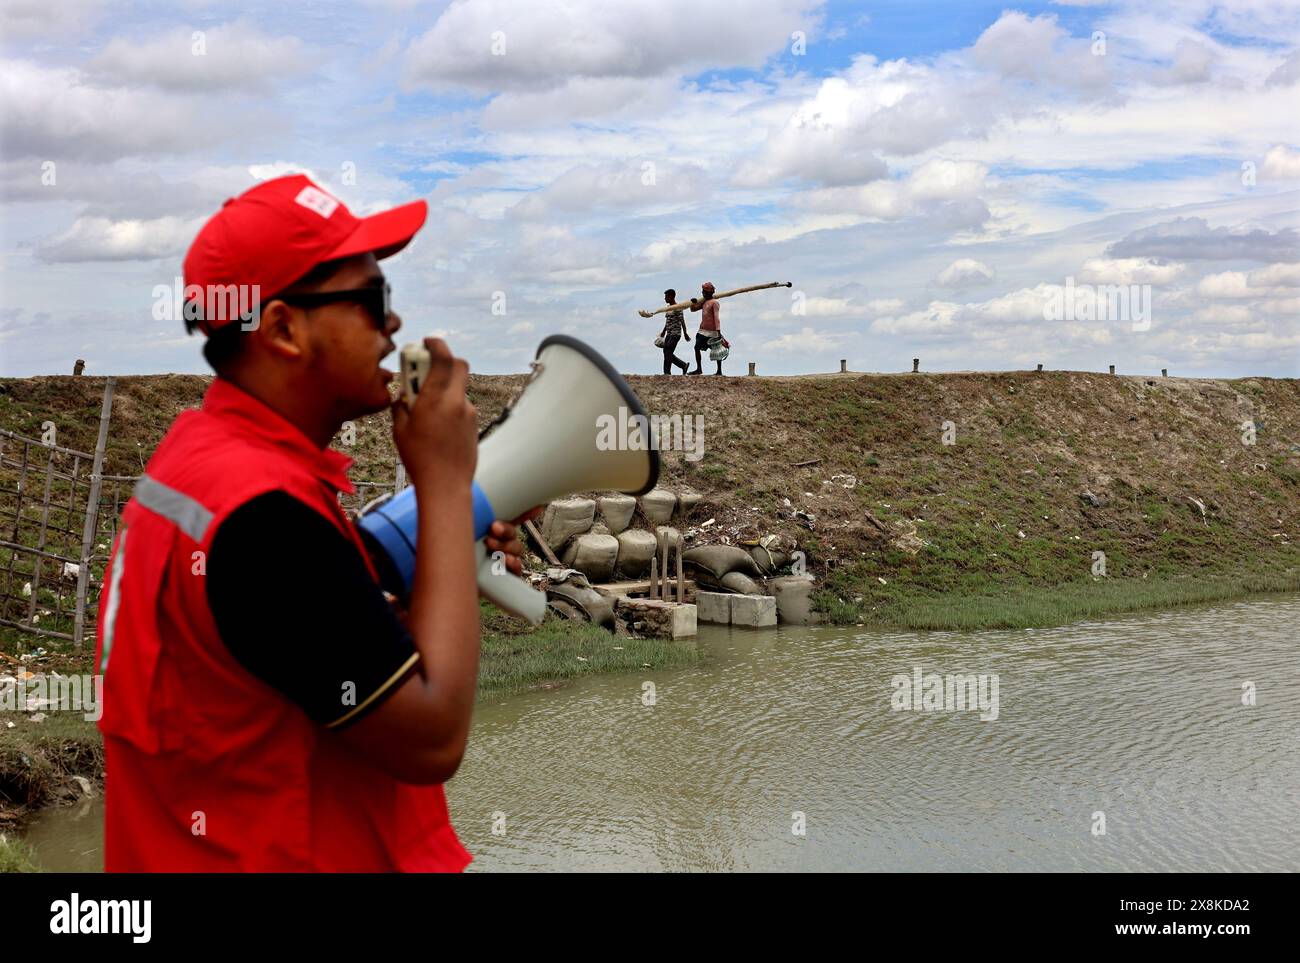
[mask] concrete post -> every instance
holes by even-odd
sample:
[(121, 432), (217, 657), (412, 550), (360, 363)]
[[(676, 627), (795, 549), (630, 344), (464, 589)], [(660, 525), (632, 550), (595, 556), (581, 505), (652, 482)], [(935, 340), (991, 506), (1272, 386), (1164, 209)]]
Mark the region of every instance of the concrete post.
[(847, 359), (840, 359), (840, 373), (847, 373)]
[(919, 373), (919, 359), (915, 358), (913, 360), (913, 366), (912, 373)]
[(748, 362), (748, 376), (756, 376), (756, 362)]

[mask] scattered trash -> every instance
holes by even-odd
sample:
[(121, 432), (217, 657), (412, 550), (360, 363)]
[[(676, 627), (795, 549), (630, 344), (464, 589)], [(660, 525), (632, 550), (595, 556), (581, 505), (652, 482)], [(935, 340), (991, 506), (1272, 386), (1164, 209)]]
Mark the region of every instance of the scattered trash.
[(23, 585), (22, 593), (24, 597), (30, 597), (32, 593), (32, 587), (30, 582), (28, 582)]
[(75, 775), (72, 778), (78, 785), (87, 798), (93, 798), (95, 794), (90, 780), (83, 776)]
[(38, 712), (33, 714), (29, 717), (32, 723), (39, 723), (43, 721), (46, 716), (46, 714), (42, 712)]
[(580, 656), (576, 656), (577, 660), (580, 661), (587, 662), (588, 660), (587, 658)]
[(883, 577), (877, 576), (877, 580), (880, 584), (884, 585), (888, 584), (887, 580)]
[(1017, 537), (1023, 539), (1027, 536), (1025, 534), (1022, 530), (1017, 530)]

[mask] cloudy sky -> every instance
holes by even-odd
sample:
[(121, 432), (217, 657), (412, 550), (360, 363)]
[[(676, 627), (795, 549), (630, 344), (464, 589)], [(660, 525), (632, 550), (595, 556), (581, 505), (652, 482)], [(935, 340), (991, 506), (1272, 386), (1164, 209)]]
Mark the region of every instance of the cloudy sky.
[[(385, 263), (408, 336), (439, 332), (480, 372), (521, 371), (541, 337), (561, 330), (590, 341), (627, 372), (657, 371), (656, 325), (635, 312), (662, 303), (661, 292), (791, 280), (795, 287), (724, 300), (723, 327), (733, 345), (732, 373), (756, 360), (761, 374), (853, 370), (952, 370), (1045, 367), (1195, 375), (1300, 375), (1300, 3), (1295, 0), (1135, 0), (1041, 3), (917, 0), (854, 4), (800, 0), (570, 0), (558, 5), (501, 0), (240, 3), (0, 0), (0, 375), (66, 373), (80, 356), (91, 374), (205, 371), (198, 342), (176, 321), (155, 319), (155, 286), (174, 283), (186, 248), (207, 215), (263, 178), (304, 170), (361, 214), (426, 197), (431, 219), (408, 251)], [(1074, 299), (1098, 285), (1150, 285), (1150, 317), (1047, 317), (1068, 283)]]

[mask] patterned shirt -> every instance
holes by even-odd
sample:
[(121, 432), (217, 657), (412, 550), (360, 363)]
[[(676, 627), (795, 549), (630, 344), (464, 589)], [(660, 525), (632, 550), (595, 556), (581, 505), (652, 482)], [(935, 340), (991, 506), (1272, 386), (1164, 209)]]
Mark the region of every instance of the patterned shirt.
[(665, 314), (665, 324), (664, 337), (680, 336), (682, 334), (684, 325), (684, 316), (682, 310), (670, 311)]

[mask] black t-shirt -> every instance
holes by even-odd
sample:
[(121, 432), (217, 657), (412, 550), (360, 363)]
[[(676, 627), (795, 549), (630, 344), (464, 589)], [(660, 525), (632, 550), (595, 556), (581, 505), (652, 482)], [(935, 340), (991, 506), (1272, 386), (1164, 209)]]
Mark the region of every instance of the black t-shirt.
[(272, 492), (251, 500), (228, 516), (214, 536), (206, 566), (206, 593), (221, 639), (243, 667), (299, 705), (313, 720), (335, 729), (350, 724), (382, 703), (417, 669), (418, 652), (411, 637), (368, 570), (356, 547), (318, 512), (284, 492)]

